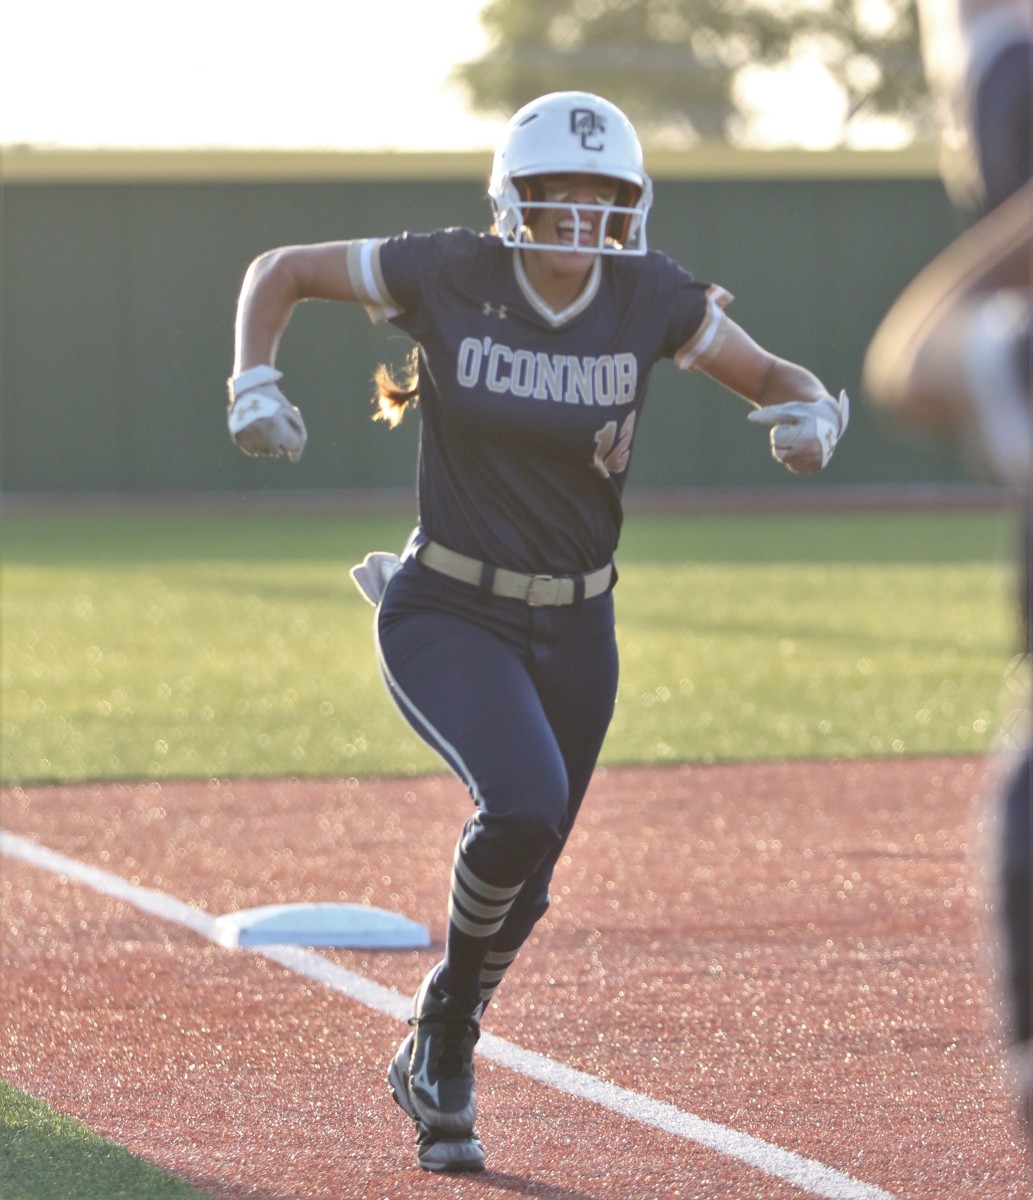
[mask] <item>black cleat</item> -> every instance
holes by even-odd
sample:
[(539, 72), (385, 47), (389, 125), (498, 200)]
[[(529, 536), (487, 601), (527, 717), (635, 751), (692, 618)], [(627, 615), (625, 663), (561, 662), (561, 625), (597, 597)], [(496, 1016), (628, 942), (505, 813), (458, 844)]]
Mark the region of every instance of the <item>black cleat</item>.
[(483, 1147), (472, 1128), (467, 1132), (460, 1134), (443, 1134), (430, 1128), (418, 1117), (411, 1095), (409, 1083), (409, 1069), (415, 1035), (409, 1033), (392, 1060), (387, 1077), (393, 1097), (405, 1113), (413, 1120), (417, 1135), (416, 1139), (418, 1162), (422, 1169), (434, 1172), (480, 1172), (485, 1168), (485, 1158)]
[(421, 1122), (417, 1121), (417, 1151), (419, 1164), (422, 1169), (434, 1172), (482, 1172), (485, 1166), (485, 1156), (482, 1144), (474, 1132), (464, 1136), (444, 1136), (429, 1129)]
[(429, 974), (414, 998), (411, 1024), (415, 1030), (403, 1043), (392, 1062), (391, 1085), (397, 1092), (402, 1084), (412, 1110), (411, 1115), (437, 1134), (464, 1136), (472, 1133), (476, 1115), (476, 1095), (472, 1053), (480, 1032), (476, 1014), (462, 1009), (449, 997), (432, 989)]

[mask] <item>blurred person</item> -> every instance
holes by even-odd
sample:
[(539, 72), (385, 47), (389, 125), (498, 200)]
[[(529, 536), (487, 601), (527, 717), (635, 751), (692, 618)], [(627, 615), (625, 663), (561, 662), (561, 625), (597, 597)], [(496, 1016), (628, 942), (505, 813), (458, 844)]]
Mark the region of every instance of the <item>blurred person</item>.
[[(940, 107), (945, 183), (958, 204), (975, 203), (978, 219), (912, 282), (889, 312), (874, 336), (865, 362), (865, 387), (872, 401), (904, 426), (954, 437), (968, 453), (974, 469), (1016, 489), (1025, 509), (1021, 562), (1021, 648), (1028, 666), (1031, 644), (1031, 531), (1033, 527), (1033, 405), (1031, 401), (1031, 328), (1033, 308), (1033, 152), (1030, 141), (1033, 118), (1033, 17), (1029, 0), (919, 0), (926, 71)], [(1003, 960), (1003, 986), (1019, 1104), (1028, 1132), (1033, 1140), (1033, 784), (1030, 779), (1033, 753), (1027, 720), (1000, 787), (996, 885)]]
[(700, 281), (645, 241), (652, 190), (636, 132), (619, 108), (593, 94), (560, 91), (535, 100), (513, 116), (498, 141), (488, 192), (496, 223), (487, 235), (463, 228), (284, 248), (261, 255), (249, 268), (239, 297), (229, 428), (247, 454), (299, 456), (307, 437), (300, 414), (278, 390), (277, 346), (297, 303), (312, 298), (362, 304), (374, 321), (389, 320), (417, 343), (413, 375), (400, 381), (382, 367), (377, 377), (380, 412), (393, 426), (415, 402), (421, 422), (417, 526), (400, 556), (374, 551), (352, 573), (375, 608), (375, 644), (383, 680), (403, 716), (467, 786), (475, 808), (460, 832), (451, 871), (444, 955), (418, 987), (409, 1032), (389, 1066), (393, 1097), (415, 1124), (419, 1165), (428, 1170), (481, 1171), (485, 1153), (477, 1136), (473, 1052), (487, 1004), (549, 902), (550, 880), (582, 802), (613, 714), (618, 677), (613, 598), (624, 489), (650, 370), (665, 358), (686, 372), (703, 372), (752, 404), (748, 418), (768, 428), (772, 454), (792, 472), (815, 472), (826, 465), (849, 420), (846, 393), (834, 398), (812, 372), (762, 349), (724, 310), (732, 298), (720, 285)]

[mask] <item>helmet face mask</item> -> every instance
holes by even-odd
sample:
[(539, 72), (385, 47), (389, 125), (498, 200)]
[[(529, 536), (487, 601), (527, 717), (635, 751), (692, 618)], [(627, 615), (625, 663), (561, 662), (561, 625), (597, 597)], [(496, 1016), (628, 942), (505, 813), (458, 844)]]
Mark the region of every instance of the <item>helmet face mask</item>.
[[(645, 223), (652, 198), (652, 183), (644, 170), (640, 143), (630, 122), (616, 106), (598, 96), (582, 92), (560, 92), (547, 95), (521, 108), (508, 123), (497, 147), (488, 192), (495, 216), (497, 231), (507, 245), (523, 248), (585, 253), (642, 255), (646, 253)], [(617, 185), (612, 203), (581, 203), (546, 197), (543, 177), (559, 175), (600, 176)], [(535, 239), (536, 218), (544, 209), (563, 210), (574, 218), (574, 242)], [(596, 233), (592, 245), (582, 245), (580, 235), (587, 213)], [(608, 201), (611, 189), (601, 184), (593, 199)]]

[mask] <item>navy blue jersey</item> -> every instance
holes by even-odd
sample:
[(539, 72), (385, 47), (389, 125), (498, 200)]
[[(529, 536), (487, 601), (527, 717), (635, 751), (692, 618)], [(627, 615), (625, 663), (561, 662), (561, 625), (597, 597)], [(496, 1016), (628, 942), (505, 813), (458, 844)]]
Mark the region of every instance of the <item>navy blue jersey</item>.
[(494, 236), (453, 229), (353, 243), (349, 262), (353, 283), (374, 319), (387, 319), (418, 342), (421, 427), (418, 479), (419, 521), (426, 536), (466, 555), (504, 567), (533, 573), (572, 574), (603, 566), (613, 557), (623, 520), (621, 502), (650, 371), (659, 358), (673, 358), (683, 369), (697, 368), (720, 343), (723, 306), (732, 298), (722, 289), (699, 282), (665, 255), (597, 257), (584, 291), (568, 309), (555, 313), (532, 289), (517, 254)]

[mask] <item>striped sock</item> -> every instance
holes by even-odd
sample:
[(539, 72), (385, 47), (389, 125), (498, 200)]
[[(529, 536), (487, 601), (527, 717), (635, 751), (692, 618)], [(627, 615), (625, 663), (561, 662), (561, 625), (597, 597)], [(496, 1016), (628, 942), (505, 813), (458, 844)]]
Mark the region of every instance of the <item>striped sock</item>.
[(500, 930), (513, 903), (523, 884), (504, 887), (492, 885), (478, 878), (463, 859), (461, 849), (457, 849), (453, 864), (449, 905), (449, 921), (463, 934), (476, 939), (491, 939)]
[(480, 991), (481, 999), (480, 1010), (482, 1014), (494, 995), (506, 972), (518, 956), (519, 948), (503, 951), (489, 951), (484, 960), (481, 971), (480, 982)]
[(476, 876), (463, 857), (461, 842), (454, 857), (448, 912), (449, 920), (444, 959), (434, 981), (443, 991), (471, 1010), (481, 1004), (485, 986), (493, 992), (512, 958), (504, 954), (487, 966), (490, 943), (501, 928), (523, 884), (500, 886), (488, 883)]

